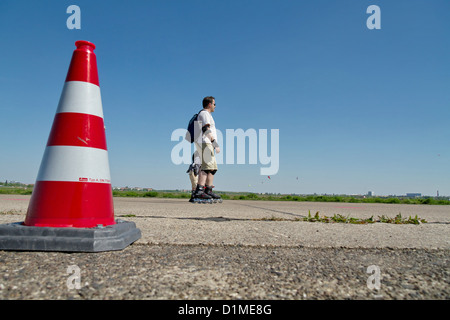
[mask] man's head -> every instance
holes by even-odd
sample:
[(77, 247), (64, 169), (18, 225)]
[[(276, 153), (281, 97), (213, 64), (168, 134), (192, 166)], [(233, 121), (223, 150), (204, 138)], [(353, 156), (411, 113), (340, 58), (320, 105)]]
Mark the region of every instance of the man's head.
[(204, 98), (202, 104), (204, 109), (208, 109), (210, 112), (214, 112), (216, 106), (215, 103), (215, 98), (211, 96), (208, 96)]

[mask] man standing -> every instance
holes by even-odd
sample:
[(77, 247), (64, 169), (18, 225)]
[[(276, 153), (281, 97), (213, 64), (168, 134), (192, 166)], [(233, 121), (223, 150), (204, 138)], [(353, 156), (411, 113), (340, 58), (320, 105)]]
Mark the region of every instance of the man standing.
[(214, 151), (215, 152), (220, 153), (220, 148), (217, 142), (217, 136), (215, 123), (212, 114), (215, 110), (216, 107), (215, 98), (211, 96), (203, 98), (203, 110), (198, 115), (197, 120), (201, 128), (202, 133), (195, 143), (197, 151), (200, 155), (202, 163), (198, 178), (197, 186), (194, 194), (194, 198), (201, 199), (208, 199), (219, 200), (221, 197), (212, 192), (214, 176), (218, 169)]

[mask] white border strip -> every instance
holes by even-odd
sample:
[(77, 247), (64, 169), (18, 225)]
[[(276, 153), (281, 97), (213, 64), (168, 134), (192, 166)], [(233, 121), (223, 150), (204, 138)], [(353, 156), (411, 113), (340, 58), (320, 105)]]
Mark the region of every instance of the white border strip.
[(56, 113), (71, 112), (78, 113), (82, 113), (99, 116), (99, 117), (103, 118), (103, 112), (101, 98), (100, 87), (94, 84), (78, 81), (67, 81), (64, 86)]
[(111, 183), (108, 155), (107, 151), (102, 149), (85, 147), (65, 146), (47, 146), (45, 151), (39, 171), (37, 181), (59, 181), (80, 182)]

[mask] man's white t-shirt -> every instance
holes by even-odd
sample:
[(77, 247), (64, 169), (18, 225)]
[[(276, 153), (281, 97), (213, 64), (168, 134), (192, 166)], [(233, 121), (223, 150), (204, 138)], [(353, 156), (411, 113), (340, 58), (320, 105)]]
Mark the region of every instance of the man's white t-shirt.
[[(202, 127), (208, 124), (210, 125), (210, 129), (215, 140), (217, 139), (217, 134), (214, 120), (210, 112), (206, 110), (202, 110), (199, 114), (197, 118), (198, 123), (199, 121), (200, 127)], [(210, 139), (202, 132), (202, 135), (197, 139), (197, 143), (211, 143)]]

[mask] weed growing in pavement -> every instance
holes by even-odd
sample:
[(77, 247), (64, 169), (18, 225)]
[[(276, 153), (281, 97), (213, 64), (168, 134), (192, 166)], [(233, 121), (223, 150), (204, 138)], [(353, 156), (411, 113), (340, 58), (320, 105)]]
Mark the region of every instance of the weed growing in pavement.
[(300, 218), (290, 219), (282, 218), (280, 217), (276, 217), (272, 215), (272, 216), (267, 218), (267, 217), (262, 218), (258, 219), (253, 219), (253, 221), (301, 221), (301, 219)]
[(381, 222), (385, 223), (402, 224), (414, 224), (427, 223), (426, 219), (418, 218), (417, 214), (413, 219), (410, 215), (407, 219), (402, 217), (400, 212), (398, 215), (393, 218), (390, 218), (383, 215), (381, 217), (379, 216), (380, 223)]
[(383, 223), (404, 224), (416, 224), (427, 223), (426, 219), (418, 218), (417, 214), (413, 219), (410, 215), (409, 218), (402, 218), (401, 213), (400, 213), (393, 218), (390, 218), (383, 215), (378, 217), (378, 219), (374, 219), (372, 215), (370, 218), (365, 219), (350, 217), (348, 216), (346, 217), (340, 214), (335, 215), (332, 217), (322, 216), (321, 218), (318, 211), (312, 218), (310, 211), (309, 212), (308, 217), (303, 218), (303, 221), (311, 222), (338, 223), (364, 224), (369, 224), (379, 222)]
[(309, 210), (308, 217), (303, 217), (302, 221), (311, 222), (335, 223), (343, 223), (362, 224), (366, 224), (373, 223), (377, 222), (377, 221), (373, 219), (373, 216), (367, 219), (363, 219), (351, 217), (347, 216), (347, 217), (340, 214), (335, 215), (331, 217), (324, 216), (320, 217), (318, 212), (313, 216), (311, 216), (311, 212)]
[(289, 219), (281, 218), (273, 216), (269, 218), (252, 219), (255, 221), (300, 221), (311, 222), (334, 223), (339, 223), (362, 224), (382, 223), (403, 224), (416, 224), (427, 223), (426, 219), (418, 218), (417, 214), (413, 219), (410, 215), (409, 218), (402, 218), (401, 213), (394, 217), (395, 218), (390, 218), (383, 215), (378, 217), (378, 219), (374, 219), (373, 216), (367, 219), (357, 218), (346, 216), (340, 214), (336, 214), (332, 217), (324, 216), (320, 216), (318, 210), (313, 217), (309, 209), (308, 217)]

